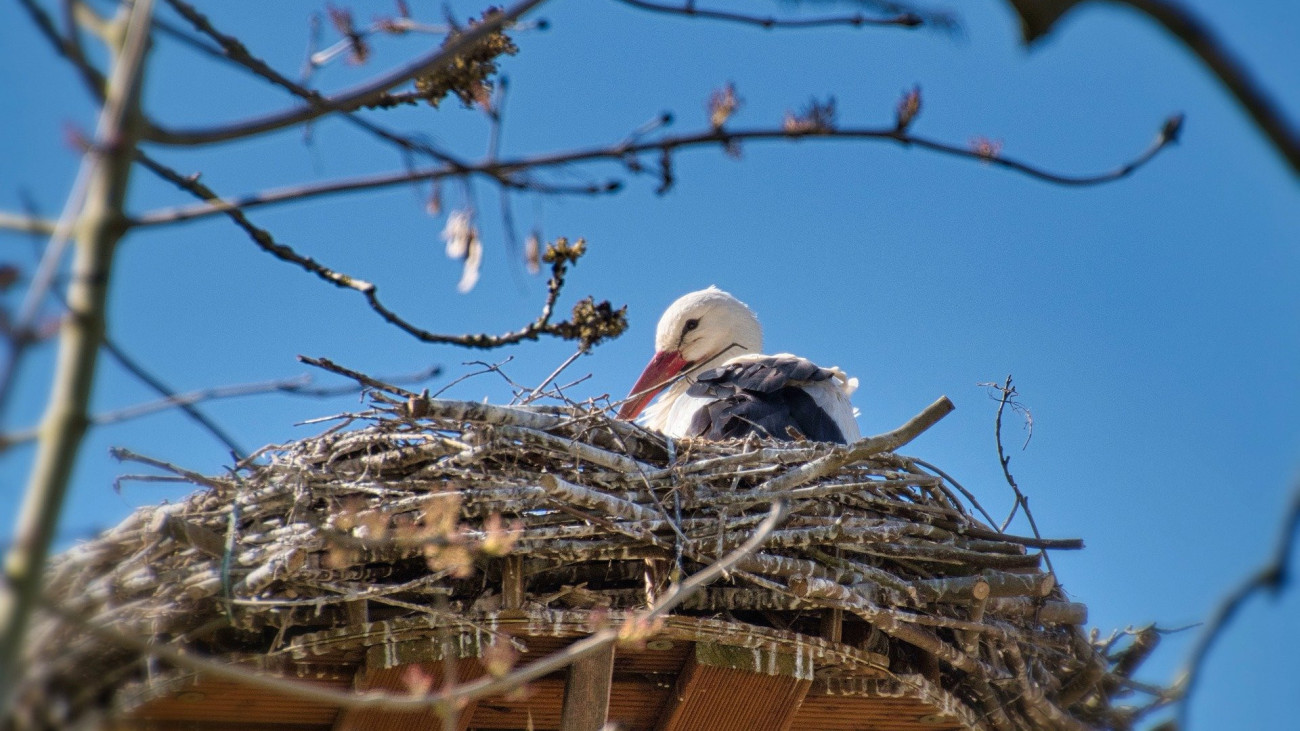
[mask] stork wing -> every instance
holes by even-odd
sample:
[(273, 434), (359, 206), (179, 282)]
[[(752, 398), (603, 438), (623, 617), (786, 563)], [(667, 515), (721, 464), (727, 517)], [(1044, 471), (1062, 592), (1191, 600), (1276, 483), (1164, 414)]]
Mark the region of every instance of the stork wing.
[(844, 443), (859, 436), (848, 396), (855, 384), (837, 369), (822, 368), (805, 359), (788, 354), (739, 356), (719, 367), (700, 373), (687, 392), (688, 396), (710, 400), (695, 411), (686, 435), (716, 440), (743, 437), (752, 432), (788, 441), (799, 436), (812, 440)]

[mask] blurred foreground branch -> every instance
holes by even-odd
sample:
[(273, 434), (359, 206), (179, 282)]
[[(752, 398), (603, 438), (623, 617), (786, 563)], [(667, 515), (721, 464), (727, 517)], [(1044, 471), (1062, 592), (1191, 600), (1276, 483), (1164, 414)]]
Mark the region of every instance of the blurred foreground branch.
[(1248, 600), (1257, 594), (1266, 592), (1276, 597), (1289, 588), (1292, 576), (1291, 558), (1300, 539), (1300, 481), (1294, 487), (1270, 560), (1258, 569), (1235, 589), (1226, 595), (1215, 609), (1194, 646), (1179, 681), (1182, 693), (1178, 703), (1178, 727), (1186, 730), (1191, 698), (1194, 693), (1210, 652), (1218, 640), (1237, 617)]
[(25, 497), (14, 531), (15, 541), (5, 558), (6, 587), (0, 594), (0, 717), (5, 717), (19, 676), (18, 665), (26, 627), (41, 591), (42, 574), (79, 448), (89, 421), (87, 412), (105, 325), (105, 308), (115, 246), (125, 230), (123, 211), (136, 143), (139, 96), (153, 5), (152, 0), (137, 0), (113, 22), (117, 31), (110, 42), (112, 68), (92, 150), (87, 152), (91, 165), (85, 199), (78, 218), (75, 253), (68, 293), (69, 315), (62, 324), (57, 368)]
[[(1241, 61), (1214, 32), (1212, 28), (1184, 4), (1167, 0), (1109, 0), (1114, 3), (1131, 7), (1148, 16), (1195, 53), (1241, 105), (1296, 175), (1300, 175), (1300, 131)], [(1031, 43), (1049, 34), (1060, 18), (1075, 7), (1086, 3), (1090, 0), (1008, 0), (1021, 19), (1022, 32), (1026, 43)]]

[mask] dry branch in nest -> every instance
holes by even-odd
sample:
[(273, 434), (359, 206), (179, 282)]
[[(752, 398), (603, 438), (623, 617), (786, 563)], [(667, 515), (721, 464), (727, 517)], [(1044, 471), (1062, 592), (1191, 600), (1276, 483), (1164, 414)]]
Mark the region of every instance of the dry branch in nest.
[(444, 627), (481, 627), (511, 611), (553, 617), (557, 626), (575, 611), (615, 619), (648, 606), (673, 586), (742, 544), (779, 498), (789, 511), (762, 548), (741, 559), (725, 579), (689, 595), (672, 615), (707, 619), (721, 635), (773, 628), (812, 644), (842, 648), (818, 655), (817, 676), (835, 684), (854, 682), (848, 655), (870, 653), (894, 678), (923, 677), (952, 697), (954, 715), (970, 726), (990, 729), (1126, 727), (1146, 708), (1116, 702), (1130, 692), (1134, 656), (1085, 636), (1086, 608), (1068, 600), (1033, 548), (1081, 548), (1081, 542), (1011, 536), (976, 520), (941, 479), (895, 451), (952, 408), (944, 398), (901, 429), (847, 446), (814, 443), (669, 441), (595, 410), (572, 406), (509, 407), (422, 398), (401, 402), (376, 394), (374, 408), (316, 437), (269, 449), (226, 475), (206, 477), (175, 470), (203, 488), (181, 503), (142, 508), (113, 530), (60, 556), (51, 566), (46, 598), (60, 607), (33, 631), (18, 723), (38, 727), (72, 723), (104, 708), (123, 713), (162, 663), (85, 630), (90, 626), (199, 654), (277, 668), (306, 653), (307, 641), (374, 622), (416, 620)]

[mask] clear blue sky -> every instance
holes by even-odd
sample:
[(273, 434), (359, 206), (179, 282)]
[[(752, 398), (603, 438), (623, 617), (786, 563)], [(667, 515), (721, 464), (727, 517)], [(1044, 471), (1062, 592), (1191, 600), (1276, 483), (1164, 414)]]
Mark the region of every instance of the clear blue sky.
[[(510, 81), (503, 150), (515, 155), (616, 140), (664, 109), (675, 113), (679, 132), (703, 129), (710, 90), (734, 80), (744, 101), (736, 126), (774, 125), (813, 96), (836, 96), (841, 124), (889, 124), (899, 92), (919, 83), (925, 100), (915, 132), (962, 144), (978, 135), (1002, 141), (1004, 153), (1063, 173), (1107, 170), (1143, 149), (1172, 111), (1188, 114), (1182, 143), (1128, 180), (1093, 188), (1067, 190), (982, 164), (879, 143), (808, 142), (749, 144), (737, 162), (710, 148), (677, 155), (675, 188), (657, 197), (653, 178), (631, 180), (623, 194), (599, 199), (513, 198), (519, 228), (589, 239), (591, 252), (572, 273), (563, 306), (588, 293), (629, 305), (631, 331), (573, 367), (592, 376), (573, 396), (623, 395), (650, 354), (654, 321), (683, 292), (715, 283), (749, 302), (766, 324), (769, 351), (793, 351), (859, 376), (863, 433), (889, 430), (944, 393), (959, 409), (908, 449), (963, 480), (996, 515), (1011, 507), (991, 438), (994, 405), (977, 384), (1012, 374), (1035, 419), (1033, 440), (1010, 464), (1047, 535), (1085, 538), (1087, 550), (1053, 557), (1063, 584), (1102, 631), (1155, 621), (1172, 628), (1201, 621), (1221, 595), (1268, 556), (1300, 455), (1300, 215), (1296, 182), (1235, 105), (1191, 55), (1138, 15), (1108, 6), (1085, 7), (1032, 53), (1019, 46), (1015, 20), (1002, 2), (960, 3), (961, 34), (883, 29), (774, 32), (637, 13), (615, 2), (557, 0), (539, 13), (552, 27), (518, 36), (521, 53), (503, 64)], [(566, 343), (531, 344), (487, 355), (419, 344), (378, 319), (354, 293), (334, 289), (261, 253), (225, 220), (134, 233), (119, 251), (109, 330), (122, 346), (180, 390), (298, 375), (297, 354), (325, 356), (375, 374), (403, 373), (440, 362), (451, 377), (468, 371), (463, 360), (513, 358), (505, 370), (520, 383), (536, 383), (570, 353)], [(421, 193), (403, 188), (254, 211), (251, 218), (303, 253), (378, 284), (389, 305), (432, 331), (504, 331), (532, 318), (545, 291), (504, 246), (496, 190), (474, 187), (488, 248), (481, 285), (467, 296), (455, 293), (459, 267), (442, 256), (441, 218), (425, 214)], [(87, 96), (13, 3), (0, 26), (0, 208), (16, 210), (26, 193), (46, 215), (57, 215), (78, 160), (64, 142), (64, 126), (94, 127)], [(1288, 628), (1300, 614), (1300, 586), (1278, 600), (1252, 603), (1213, 656), (1194, 710), (1195, 728), (1281, 728), (1293, 722), (1300, 641)], [(159, 158), (226, 194), (402, 167), (397, 155), (340, 122), (324, 122), (307, 147), (295, 131), (197, 151), (155, 149)], [(152, 485), (111, 486), (124, 468), (106, 455), (117, 444), (206, 472), (228, 463), (221, 446), (183, 417), (169, 413), (96, 431), (87, 439), (63, 522), (64, 544), (121, 520), (132, 508), (182, 494)], [(283, 108), (286, 96), (164, 40), (149, 66), (146, 108), (169, 125), (190, 125)], [(1193, 2), (1295, 118), (1300, 120), (1300, 7), (1291, 2)], [(224, 1), (203, 9), (279, 69), (299, 69), (314, 3)], [(325, 402), (275, 396), (210, 404), (208, 411), (250, 447), (308, 436), (295, 422), (358, 407), (355, 397)], [(388, 114), (382, 120), (477, 157), (487, 147), (486, 124), (477, 113), (420, 108)], [(28, 426), (40, 415), (53, 359), (48, 345), (28, 359), (6, 427)], [(331, 66), (318, 79), (335, 89), (426, 48), (428, 38), (380, 42), (370, 67)], [(0, 534), (8, 535), (33, 451), (24, 447), (0, 456)], [(152, 399), (143, 387), (106, 362), (94, 398), (99, 411)], [(1190, 632), (1167, 638), (1142, 677), (1167, 682), (1187, 654)], [(130, 203), (135, 212), (189, 201), (140, 171)], [(485, 375), (453, 388), (455, 397), (507, 399), (500, 380)], [(5, 234), (0, 259), (31, 269), (35, 242)], [(563, 172), (562, 181), (628, 177), (616, 165)], [(389, 3), (355, 2), (360, 20), (389, 10)], [(437, 21), (441, 3), (415, 1), (417, 16)], [(448, 208), (466, 203), (460, 187), (445, 187)], [(788, 3), (756, 3), (764, 11), (788, 10)], [(461, 18), (479, 8), (457, 1)]]

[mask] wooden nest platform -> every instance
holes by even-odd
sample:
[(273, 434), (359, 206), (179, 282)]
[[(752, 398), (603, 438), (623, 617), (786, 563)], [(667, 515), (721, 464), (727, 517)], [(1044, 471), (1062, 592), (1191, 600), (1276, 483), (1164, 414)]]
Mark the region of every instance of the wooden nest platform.
[[(937, 471), (894, 451), (951, 409), (945, 398), (899, 430), (847, 446), (751, 440), (737, 443), (677, 442), (578, 407), (506, 407), (414, 397), (405, 403), (378, 395), (375, 407), (313, 438), (267, 449), (225, 475), (203, 476), (133, 455), (203, 488), (182, 502), (139, 509), (121, 525), (53, 560), (43, 612), (33, 629), (19, 706), (9, 728), (274, 729), (597, 729), (607, 720), (620, 729), (875, 729), (885, 731), (1128, 727), (1137, 711), (1118, 704), (1153, 637), (1103, 642), (1085, 635), (1086, 607), (1068, 601), (1040, 561), (1043, 548), (1079, 548), (1081, 543), (1006, 535), (978, 520)], [(531, 673), (523, 689), (502, 690), (524, 668)], [(447, 695), (451, 683), (472, 686), (472, 694)]]

